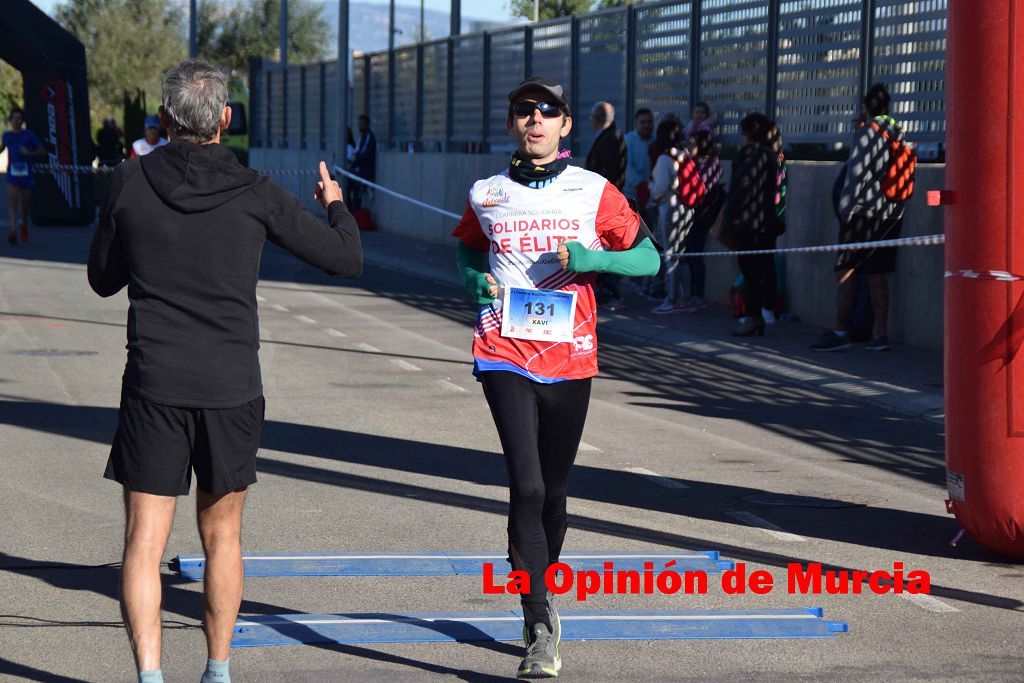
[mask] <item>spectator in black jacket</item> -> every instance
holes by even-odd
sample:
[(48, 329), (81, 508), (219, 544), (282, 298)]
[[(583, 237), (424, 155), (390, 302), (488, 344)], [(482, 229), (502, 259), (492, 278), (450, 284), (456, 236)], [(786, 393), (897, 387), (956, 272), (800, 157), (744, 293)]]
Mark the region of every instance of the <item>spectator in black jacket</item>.
[(226, 74), (202, 62), (186, 61), (169, 70), (163, 79), (160, 117), (172, 141), (148, 155), (125, 162), (114, 171), (90, 250), (87, 279), (101, 297), (128, 288), (127, 358), (118, 423), (105, 476), (123, 484), (126, 518), (121, 590), (124, 617), (141, 680), (161, 681), (160, 563), (174, 515), (176, 496), (188, 495), (193, 469), (197, 480), (197, 519), (206, 559), (204, 623), (209, 659), (202, 681), (226, 681), (230, 642), (242, 594), (241, 521), (246, 488), (255, 481), (255, 459), (265, 412), (258, 354), (259, 345), (256, 290), (261, 250), (268, 239), (334, 276), (359, 276), (362, 258), (358, 230), (323, 162), (314, 194), (328, 214), (329, 224), (313, 216), (294, 196), (241, 164), (219, 138), (231, 121)]
[[(376, 148), (377, 142), (370, 128), (370, 119), (366, 114), (362, 114), (358, 117), (359, 141), (355, 145), (350, 167), (353, 173), (369, 181), (375, 181)], [(353, 212), (362, 207), (367, 189), (366, 185), (352, 180), (349, 184), (349, 205)]]
[[(733, 161), (731, 177), (723, 217), (723, 233), (731, 236), (732, 246), (739, 251), (774, 249), (779, 226), (776, 213), (775, 195), (777, 182), (777, 156), (769, 144), (762, 142), (773, 125), (764, 114), (754, 113), (744, 118), (739, 125), (745, 143)], [(774, 306), (776, 286), (776, 273), (773, 255), (740, 255), (737, 260), (744, 279), (745, 319), (739, 329), (733, 332), (734, 336), (763, 335), (765, 326), (762, 309)]]
[[(591, 113), (591, 120), (596, 136), (586, 160), (585, 168), (598, 174), (606, 179), (620, 191), (624, 189), (627, 174), (628, 150), (625, 138), (620, 129), (616, 126), (614, 108), (610, 103), (601, 101), (594, 104)], [(626, 307), (624, 300), (628, 293), (629, 284), (628, 279), (618, 275), (600, 274), (597, 279), (598, 287), (597, 298), (610, 311), (620, 311)]]
[(620, 191), (624, 188), (627, 164), (627, 146), (623, 135), (616, 125), (614, 108), (609, 102), (597, 102), (591, 111), (591, 120), (596, 136), (586, 160), (586, 169), (597, 173), (605, 178)]

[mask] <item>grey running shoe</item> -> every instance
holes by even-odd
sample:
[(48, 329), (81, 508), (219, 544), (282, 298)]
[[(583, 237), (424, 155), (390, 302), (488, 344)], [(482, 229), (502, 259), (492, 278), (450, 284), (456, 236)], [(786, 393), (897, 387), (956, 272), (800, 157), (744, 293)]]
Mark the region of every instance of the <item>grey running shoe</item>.
[[(554, 603), (554, 595), (551, 591), (547, 591), (546, 598), (548, 605), (548, 617), (552, 627), (552, 637), (557, 648), (560, 643), (561, 628), (560, 627), (560, 618)], [(524, 645), (528, 646), (530, 642), (530, 628), (524, 621), (523, 632), (523, 639)]]
[(558, 650), (558, 645), (552, 633), (545, 624), (539, 623), (531, 626), (526, 654), (522, 660), (517, 673), (517, 678), (527, 678), (525, 679), (556, 677), (561, 667), (561, 661)]
[(882, 337), (873, 337), (871, 341), (865, 345), (865, 350), (876, 351), (889, 351), (891, 349), (887, 335)]
[(820, 341), (810, 346), (811, 350), (821, 352), (827, 352), (843, 350), (851, 347), (851, 343), (848, 334), (844, 336), (839, 336), (833, 331), (829, 331), (824, 333)]

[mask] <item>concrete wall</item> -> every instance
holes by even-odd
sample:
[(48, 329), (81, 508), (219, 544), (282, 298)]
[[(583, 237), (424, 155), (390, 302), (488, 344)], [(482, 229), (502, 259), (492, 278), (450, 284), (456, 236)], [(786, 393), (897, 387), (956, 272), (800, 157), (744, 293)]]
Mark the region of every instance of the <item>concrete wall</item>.
[[(395, 152), (378, 155), (377, 183), (461, 216), (469, 187), (477, 179), (491, 175), (507, 165), (508, 155), (407, 154)], [(893, 342), (937, 350), (942, 348), (943, 248), (934, 246), (901, 248), (896, 273), (890, 280), (891, 293), (890, 334)], [(831, 192), (841, 164), (833, 162), (791, 162), (786, 234), (779, 240), (780, 247), (832, 244), (837, 240), (838, 227), (832, 211)], [(836, 286), (833, 271), (835, 253), (815, 254), (788, 254), (784, 259), (786, 294), (790, 310), (806, 322), (827, 327), (834, 324)], [(440, 243), (449, 243), (454, 220), (378, 193), (371, 206), (378, 229)], [(919, 166), (915, 194), (908, 206), (902, 236), (943, 233), (943, 211), (925, 206), (926, 190), (943, 188), (944, 165)], [(253, 168), (275, 169), (314, 168), (323, 153), (291, 150), (251, 149), (250, 158)], [(707, 296), (711, 301), (726, 304), (730, 287), (738, 274), (735, 257), (708, 258)], [(276, 180), (311, 204), (313, 176), (275, 176)], [(723, 249), (713, 240), (709, 240), (708, 251)]]

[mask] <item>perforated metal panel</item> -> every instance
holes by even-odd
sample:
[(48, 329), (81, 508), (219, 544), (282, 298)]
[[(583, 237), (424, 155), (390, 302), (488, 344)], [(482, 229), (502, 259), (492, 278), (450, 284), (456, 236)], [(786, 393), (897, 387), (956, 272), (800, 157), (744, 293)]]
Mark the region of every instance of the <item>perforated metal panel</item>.
[(390, 147), (391, 135), (389, 116), (389, 56), (387, 52), (372, 54), (370, 61), (370, 96), (371, 124), (379, 144)]
[(483, 69), (484, 64), (482, 35), (473, 35), (455, 39), (453, 91), (452, 95), (454, 100), (453, 115), (453, 140), (463, 142), (480, 142), (482, 138), (482, 109)]
[[(946, 0), (876, 0), (872, 81), (886, 83), (892, 98), (892, 114), (904, 128), (910, 140), (918, 142), (943, 142), (945, 138), (945, 96)], [(995, 0), (974, 0), (981, 3)]]
[(285, 137), (285, 143), (290, 148), (299, 149), (301, 142), (300, 134), (302, 122), (302, 66), (292, 66), (287, 69), (286, 90), (286, 100), (285, 104), (287, 113)]
[[(550, 77), (566, 86), (575, 118), (573, 145), (578, 155), (587, 152), (593, 138), (588, 114), (594, 102), (612, 102), (619, 125), (626, 130), (627, 65), (633, 64), (633, 108), (650, 107), (658, 117), (672, 111), (685, 120), (690, 116), (692, 79), (697, 78), (697, 98), (708, 102), (720, 121), (718, 138), (726, 142), (738, 142), (738, 121), (750, 111), (763, 111), (777, 119), (787, 142), (833, 144), (847, 141), (852, 117), (859, 111), (859, 95), (864, 82), (885, 82), (893, 96), (893, 114), (916, 143), (945, 141), (945, 97), (946, 0), (874, 0), (871, 17), (863, 17), (863, 0), (701, 0), (702, 17), (692, 17), (692, 0), (672, 0), (601, 11), (532, 26), (529, 71)], [(424, 45), (421, 143), (438, 149), (446, 138), (451, 100), (453, 141), (504, 146), (509, 142), (504, 130), (508, 91), (523, 78), (526, 67), (525, 27), (489, 33), (490, 54), (484, 55), (484, 33), (457, 37), (451, 55), (446, 41)], [(254, 75), (251, 97), (252, 144), (260, 147), (299, 146), (303, 111), (307, 146), (315, 148), (322, 133), (328, 147), (336, 146), (337, 62), (324, 62), (325, 79), (316, 78), (317, 65), (308, 66), (304, 109), (300, 100), (299, 67), (291, 69), (286, 93), (281, 71), (272, 66)], [(366, 111), (382, 145), (413, 140), (417, 136), (416, 49), (403, 48), (395, 52), (394, 112), (389, 112), (388, 53), (369, 54), (369, 69), (360, 55), (353, 60), (352, 118)], [(772, 2), (778, 3), (778, 26), (769, 31)], [(694, 22), (699, 20), (700, 52), (694, 55)], [(573, 56), (573, 21), (578, 33), (578, 52)], [(860, 34), (866, 24), (874, 27), (868, 40)], [(860, 71), (865, 61), (872, 70), (867, 76)], [(865, 43), (871, 47), (868, 56), (860, 53)], [(628, 35), (632, 11), (634, 34)], [(454, 77), (448, 81), (449, 59)]]
[(491, 47), (489, 81), (488, 112), (489, 125), (487, 142), (499, 145), (506, 145), (511, 141), (506, 129), (506, 123), (508, 108), (508, 93), (524, 79), (525, 63), (525, 29), (517, 29), (491, 34)]
[(302, 74), (305, 84), (304, 89), (306, 101), (305, 106), (305, 114), (301, 128), (302, 136), (300, 142), (303, 148), (315, 149), (319, 148), (321, 129), (321, 68), (319, 64), (313, 64), (303, 69)]
[(533, 30), (532, 51), (532, 66), (530, 75), (543, 75), (561, 84), (568, 89), (571, 81), (571, 22), (568, 18), (558, 22), (538, 26)]
[(602, 100), (612, 104), (616, 111), (616, 121), (622, 129), (625, 114), (627, 46), (627, 10), (623, 9), (579, 17), (579, 69), (577, 103), (574, 113), (574, 149), (577, 155), (585, 155), (589, 150), (595, 136), (589, 116), (593, 105)]
[(776, 119), (787, 141), (834, 143), (847, 140), (852, 130), (851, 120), (859, 111), (860, 69), (860, 50), (862, 11), (862, 0), (799, 0), (780, 3), (779, 16)]
[(735, 142), (739, 140), (738, 123), (745, 115), (754, 111), (765, 111), (767, 103), (768, 4), (766, 0), (702, 0), (700, 71), (700, 98), (708, 103), (719, 118), (718, 137), (726, 141)]
[(268, 82), (270, 130), (269, 142), (272, 147), (280, 147), (284, 140), (283, 122), (284, 100), (284, 72), (280, 69), (274, 69), (268, 72)]
[(416, 125), (418, 101), (417, 96), (417, 52), (416, 47), (400, 49), (395, 51), (395, 86), (394, 101), (395, 109), (392, 123), (394, 127), (391, 137), (393, 142), (404, 149), (407, 143), (416, 139)]
[(250, 146), (255, 147), (263, 147), (265, 135), (264, 127), (266, 103), (265, 86), (265, 72), (257, 72), (252, 75), (250, 86), (250, 99), (248, 105), (248, 109), (250, 136)]
[(422, 140), (431, 142), (442, 143), (446, 140), (447, 106), (448, 91), (447, 87), (448, 45), (445, 41), (425, 46), (423, 52), (423, 74), (424, 78), (423, 95), (423, 117)]
[(663, 114), (671, 112), (685, 119), (690, 109), (689, 96), (690, 80), (692, 19), (690, 2), (675, 2), (651, 6), (642, 5), (637, 8), (636, 15), (635, 55), (636, 63), (635, 110), (644, 107), (651, 109), (657, 122)]

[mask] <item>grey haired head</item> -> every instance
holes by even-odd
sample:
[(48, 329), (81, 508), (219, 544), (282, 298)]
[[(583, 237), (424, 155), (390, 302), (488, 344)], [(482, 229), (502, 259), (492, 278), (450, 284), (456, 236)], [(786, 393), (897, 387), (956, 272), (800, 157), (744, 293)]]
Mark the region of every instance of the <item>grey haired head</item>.
[(162, 85), (162, 105), (171, 122), (169, 129), (172, 139), (201, 143), (206, 143), (214, 139), (220, 130), (220, 118), (228, 98), (228, 78), (226, 73), (215, 66), (196, 60), (186, 60), (169, 69), (165, 74)]

